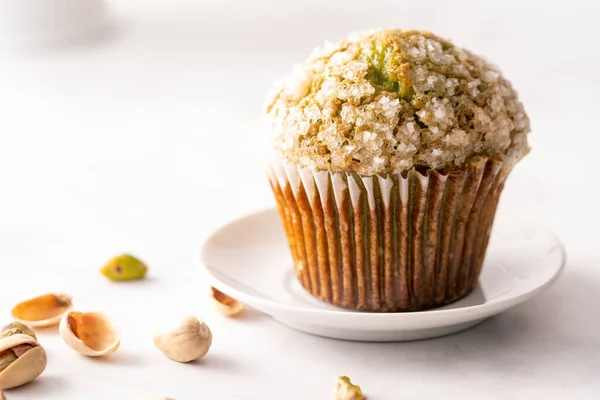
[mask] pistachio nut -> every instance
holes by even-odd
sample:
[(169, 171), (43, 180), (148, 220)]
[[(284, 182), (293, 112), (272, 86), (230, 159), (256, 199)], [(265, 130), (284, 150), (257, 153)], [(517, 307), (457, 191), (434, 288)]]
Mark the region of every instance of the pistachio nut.
[(244, 308), (244, 303), (241, 302), (223, 293), (217, 289), (211, 286), (210, 296), (213, 304), (216, 309), (222, 314), (228, 316), (234, 316), (240, 313)]
[(164, 355), (173, 360), (183, 363), (192, 361), (201, 358), (206, 355), (212, 343), (212, 334), (210, 328), (200, 320), (192, 316), (184, 316), (167, 324), (161, 329), (155, 333), (153, 340), (155, 345)]
[(72, 307), (72, 302), (71, 297), (65, 294), (55, 294), (51, 293), (29, 299), (19, 303), (11, 311), (12, 317), (21, 322), (23, 322), (33, 328), (57, 325), (60, 321), (64, 313)]
[(106, 355), (114, 352), (119, 348), (121, 336), (115, 322), (110, 318), (104, 314), (97, 312), (89, 312), (85, 313), (76, 311), (69, 311), (63, 317), (60, 323), (59, 332), (61, 337), (70, 348), (86, 356), (97, 357)]
[(350, 378), (346, 376), (342, 376), (337, 378), (336, 383), (334, 400), (364, 400), (365, 398), (361, 389), (360, 386), (352, 384)]
[(0, 340), (7, 337), (18, 334), (23, 334), (28, 335), (32, 337), (36, 340), (38, 340), (34, 332), (30, 327), (23, 323), (19, 322), (13, 322), (3, 327), (0, 331)]
[(0, 339), (0, 390), (8, 389), (26, 384), (39, 376), (45, 370), (47, 363), (47, 359), (45, 351), (35, 338), (27, 334), (17, 333)]
[(123, 281), (140, 279), (144, 278), (148, 269), (146, 265), (142, 261), (131, 255), (124, 254), (116, 257), (107, 262), (101, 269), (101, 273), (108, 278), (114, 281)]

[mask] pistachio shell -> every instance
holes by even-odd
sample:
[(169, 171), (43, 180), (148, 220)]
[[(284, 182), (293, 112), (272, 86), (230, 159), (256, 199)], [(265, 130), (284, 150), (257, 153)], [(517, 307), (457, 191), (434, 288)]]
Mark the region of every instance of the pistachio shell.
[(361, 389), (360, 386), (352, 384), (350, 378), (346, 376), (342, 376), (337, 379), (336, 383), (335, 400), (364, 400), (365, 398)]
[(0, 400), (6, 400), (6, 398), (3, 393), (4, 392), (0, 391)]
[(0, 373), (0, 390), (12, 388), (22, 385), (31, 381), (38, 377), (44, 370), (47, 364), (47, 359), (45, 350), (41, 347), (37, 341), (30, 336), (25, 334), (16, 334), (0, 340), (0, 353), (10, 349), (18, 348), (19, 346), (30, 345), (34, 347), (21, 354), (5, 368)]
[(30, 336), (37, 340), (35, 333), (30, 327), (25, 324), (21, 322), (13, 322), (3, 327), (0, 331), (0, 340), (4, 338), (18, 334), (25, 334)]
[(101, 270), (102, 274), (108, 278), (115, 281), (122, 281), (140, 279), (144, 277), (148, 269), (146, 265), (140, 260), (133, 256), (124, 254), (116, 257), (112, 259), (103, 266)]
[(120, 333), (114, 321), (104, 314), (97, 312), (92, 312), (84, 313), (76, 311), (69, 311), (63, 317), (60, 323), (59, 331), (62, 338), (69, 347), (78, 352), (84, 355), (94, 357), (103, 356), (115, 352), (118, 348), (120, 344)]
[(234, 316), (240, 313), (244, 308), (244, 303), (241, 302), (229, 296), (215, 288), (211, 286), (211, 290), (210, 294), (212, 302), (215, 308), (222, 314), (228, 316)]
[(37, 340), (30, 336), (25, 334), (17, 334), (4, 338), (0, 340), (0, 353), (6, 350), (22, 344), (27, 344), (36, 345), (38, 344)]
[(13, 308), (11, 313), (13, 318), (32, 327), (43, 327), (57, 325), (60, 321), (64, 313), (72, 307), (71, 297), (64, 294), (53, 294), (51, 293), (26, 300), (18, 304)]
[(0, 389), (8, 389), (23, 385), (37, 378), (45, 370), (47, 363), (47, 358), (45, 350), (40, 346), (38, 345), (25, 353), (0, 373)]

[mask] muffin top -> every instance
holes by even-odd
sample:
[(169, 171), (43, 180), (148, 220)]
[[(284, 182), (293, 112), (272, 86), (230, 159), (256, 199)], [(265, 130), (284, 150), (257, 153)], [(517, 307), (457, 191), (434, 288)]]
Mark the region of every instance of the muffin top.
[(303, 63), (296, 66), (288, 78), (277, 85), (266, 106), (266, 112), (272, 124), (274, 148), (283, 159), (317, 171), (353, 172), (363, 176), (403, 172), (413, 169), (440, 169), (462, 165), (474, 157), (502, 155), (516, 162), (528, 152), (526, 133), (530, 131), (528, 118), (511, 85), (497, 68), (478, 56), (428, 32), (396, 30), (381, 30), (373, 32), (354, 35), (335, 44), (327, 43), (324, 48), (318, 49)]

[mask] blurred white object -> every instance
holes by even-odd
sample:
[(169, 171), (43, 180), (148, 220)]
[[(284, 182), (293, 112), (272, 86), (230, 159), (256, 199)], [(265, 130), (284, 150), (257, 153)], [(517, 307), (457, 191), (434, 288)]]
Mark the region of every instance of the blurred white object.
[(69, 40), (90, 35), (102, 29), (107, 24), (107, 8), (104, 0), (1, 0), (0, 5), (0, 44), (7, 46), (20, 45), (35, 45), (55, 43), (64, 40)]

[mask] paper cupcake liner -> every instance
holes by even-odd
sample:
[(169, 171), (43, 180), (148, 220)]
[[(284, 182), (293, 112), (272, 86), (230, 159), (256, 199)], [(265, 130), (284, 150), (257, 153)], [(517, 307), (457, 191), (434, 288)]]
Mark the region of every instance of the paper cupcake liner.
[(442, 173), (432, 169), (422, 173), (412, 169), (405, 175), (363, 177), (348, 173), (317, 172), (280, 161), (273, 162), (268, 169), (270, 182), (275, 196), (294, 263), (295, 272), (302, 286), (313, 295), (326, 302), (350, 309), (385, 312), (420, 310), (448, 304), (468, 294), (475, 286), (481, 270), (498, 201), (511, 165), (501, 159), (480, 158), (463, 167), (450, 168)]

